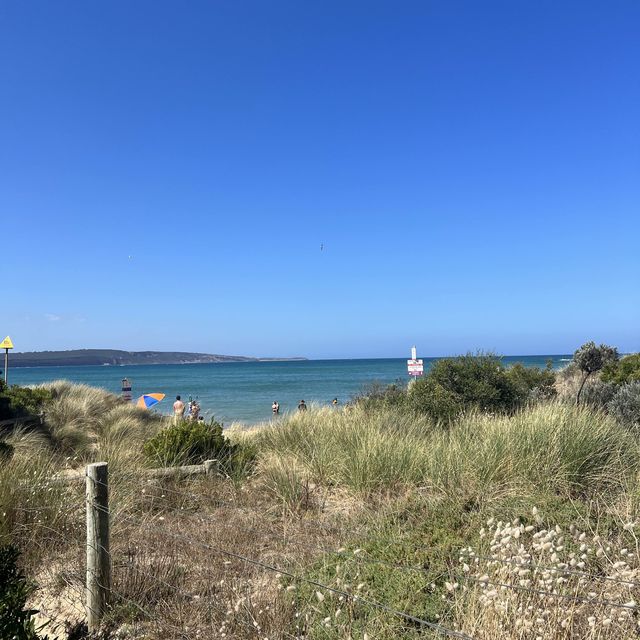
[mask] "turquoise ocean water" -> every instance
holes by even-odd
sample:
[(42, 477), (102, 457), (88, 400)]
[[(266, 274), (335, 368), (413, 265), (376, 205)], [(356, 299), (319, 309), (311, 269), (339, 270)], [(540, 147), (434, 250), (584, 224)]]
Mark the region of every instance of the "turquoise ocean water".
[[(11, 368), (9, 383), (27, 385), (62, 379), (99, 387), (115, 393), (120, 393), (122, 377), (130, 381), (134, 398), (146, 393), (160, 392), (168, 395), (156, 410), (166, 413), (170, 412), (175, 395), (180, 394), (185, 401), (190, 396), (198, 398), (205, 416), (214, 416), (227, 424), (233, 420), (251, 424), (271, 418), (271, 402), (278, 399), (282, 412), (294, 410), (299, 400), (304, 398), (307, 403), (329, 404), (335, 396), (342, 405), (373, 382), (390, 383), (400, 380), (407, 381), (406, 359), (359, 359), (355, 360), (320, 360), (281, 362), (253, 362), (173, 365), (99, 366)], [(546, 356), (510, 356), (504, 358), (505, 365), (520, 362), (528, 366), (544, 367), (547, 360), (551, 358), (555, 369), (566, 365), (571, 356), (565, 355)], [(425, 358), (425, 370), (435, 360)]]

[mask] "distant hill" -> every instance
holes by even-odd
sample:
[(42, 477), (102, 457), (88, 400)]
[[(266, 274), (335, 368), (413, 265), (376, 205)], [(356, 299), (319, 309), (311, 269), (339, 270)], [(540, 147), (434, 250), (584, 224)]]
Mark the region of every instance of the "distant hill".
[(259, 358), (198, 353), (179, 352), (143, 351), (138, 352), (104, 349), (83, 349), (79, 350), (28, 352), (11, 353), (10, 358), (10, 367), (64, 366), (115, 365), (174, 364), (275, 361), (282, 360), (306, 360), (306, 358)]

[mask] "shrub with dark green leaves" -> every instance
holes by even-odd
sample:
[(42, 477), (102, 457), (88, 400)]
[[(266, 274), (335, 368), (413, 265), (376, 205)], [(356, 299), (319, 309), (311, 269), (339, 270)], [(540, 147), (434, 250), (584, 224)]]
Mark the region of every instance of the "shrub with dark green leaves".
[(174, 466), (190, 464), (200, 464), (209, 459), (216, 459), (220, 461), (228, 461), (233, 457), (236, 447), (223, 434), (223, 428), (221, 424), (212, 419), (210, 423), (202, 421), (183, 421), (164, 429), (144, 444), (144, 453), (148, 460), (155, 466)]
[(406, 387), (399, 383), (384, 385), (378, 382), (374, 382), (364, 389), (362, 393), (354, 398), (354, 402), (360, 406), (368, 410), (373, 410), (389, 408), (406, 408), (407, 400), (407, 394)]
[(494, 413), (509, 412), (527, 404), (552, 398), (556, 395), (555, 384), (556, 377), (550, 366), (544, 369), (526, 367), (518, 363), (508, 369), (504, 366), (500, 357), (483, 353), (476, 355), (470, 354), (454, 358), (441, 359), (435, 362), (425, 376), (405, 388), (397, 384), (387, 386), (373, 385), (364, 394), (355, 399), (357, 404), (365, 409), (397, 409), (428, 415), (437, 421), (449, 421), (465, 411), (472, 409)]
[(610, 382), (618, 385), (627, 383), (640, 381), (640, 353), (629, 355), (617, 361), (612, 362), (606, 365), (602, 370), (601, 379), (606, 382)]
[(409, 403), (416, 411), (429, 415), (436, 420), (449, 420), (464, 411), (474, 409), (489, 412), (501, 412), (511, 410), (519, 404), (520, 399), (518, 385), (508, 374), (500, 358), (492, 354), (469, 355), (438, 360), (424, 377), (411, 386), (408, 393)]
[(37, 415), (41, 413), (45, 404), (51, 397), (51, 393), (46, 389), (39, 387), (25, 387), (16, 385), (8, 386), (0, 381), (0, 420)]
[(409, 406), (418, 413), (426, 414), (436, 421), (446, 422), (454, 418), (465, 410), (465, 404), (463, 398), (458, 394), (447, 388), (438, 381), (426, 376), (412, 384), (408, 392)]
[(640, 429), (640, 382), (632, 382), (619, 387), (614, 396), (607, 406), (610, 413), (622, 424), (630, 428)]
[(520, 363), (516, 363), (506, 370), (506, 375), (515, 387), (518, 403), (523, 404), (529, 401), (539, 401), (552, 398), (556, 396), (555, 382), (556, 378), (555, 374), (549, 365), (545, 369), (541, 369), (537, 367), (527, 367)]
[(14, 640), (36, 640), (40, 638), (36, 630), (33, 616), (38, 611), (26, 608), (26, 602), (35, 589), (34, 585), (29, 583), (17, 565), (19, 551), (11, 545), (0, 547), (0, 638)]

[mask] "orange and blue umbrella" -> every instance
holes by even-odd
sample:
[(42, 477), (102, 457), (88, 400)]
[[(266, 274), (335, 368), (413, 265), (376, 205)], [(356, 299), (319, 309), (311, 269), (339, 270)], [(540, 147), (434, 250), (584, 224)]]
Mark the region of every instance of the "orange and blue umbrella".
[(137, 400), (136, 405), (141, 408), (149, 408), (157, 404), (165, 398), (165, 394), (161, 393), (152, 393), (148, 394), (144, 394)]

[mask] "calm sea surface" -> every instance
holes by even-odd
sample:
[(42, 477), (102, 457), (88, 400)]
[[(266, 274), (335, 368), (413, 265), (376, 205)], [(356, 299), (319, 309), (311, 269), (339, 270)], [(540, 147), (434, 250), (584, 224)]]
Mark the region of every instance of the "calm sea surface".
[[(329, 404), (335, 396), (342, 404), (374, 382), (388, 383), (407, 380), (406, 359), (360, 359), (356, 360), (322, 360), (283, 362), (261, 362), (167, 365), (49, 367), (9, 368), (9, 383), (27, 385), (62, 379), (99, 387), (120, 394), (122, 378), (126, 377), (132, 385), (134, 398), (146, 393), (160, 392), (168, 395), (156, 410), (169, 414), (176, 393), (186, 400), (191, 396), (198, 399), (205, 416), (213, 416), (227, 423), (234, 421), (254, 423), (270, 418), (272, 401), (279, 400), (282, 412), (294, 410), (299, 400), (304, 398), (307, 403)], [(551, 358), (555, 369), (566, 365), (571, 356), (565, 355), (511, 357), (504, 357), (505, 364), (521, 362), (527, 366), (544, 367), (547, 360)], [(435, 359), (425, 359), (425, 370)]]

